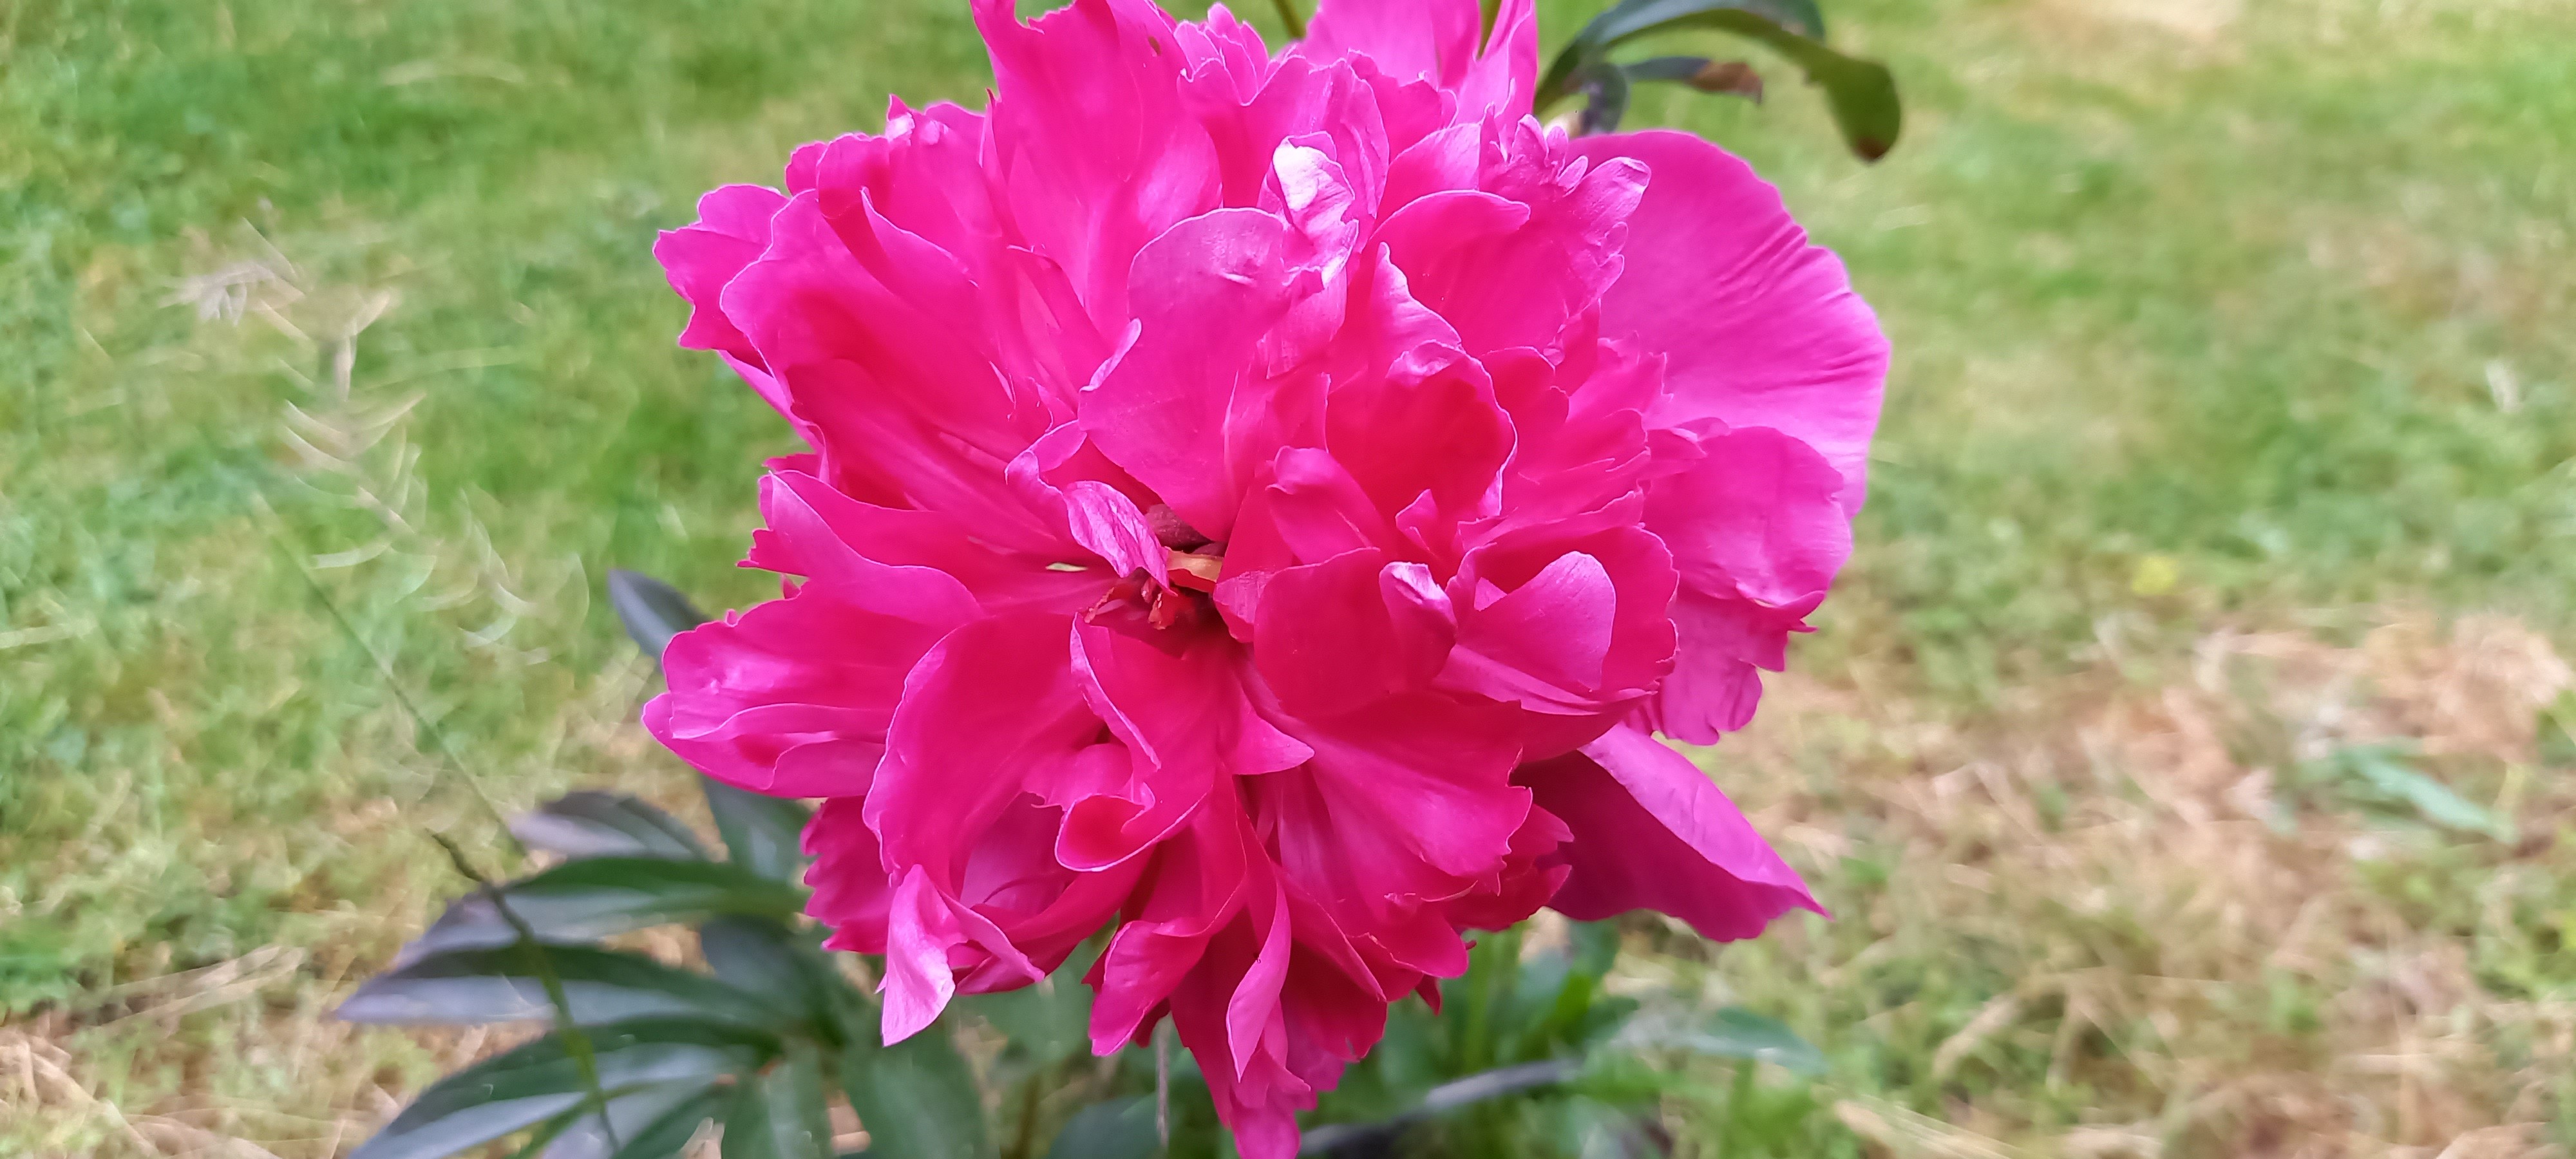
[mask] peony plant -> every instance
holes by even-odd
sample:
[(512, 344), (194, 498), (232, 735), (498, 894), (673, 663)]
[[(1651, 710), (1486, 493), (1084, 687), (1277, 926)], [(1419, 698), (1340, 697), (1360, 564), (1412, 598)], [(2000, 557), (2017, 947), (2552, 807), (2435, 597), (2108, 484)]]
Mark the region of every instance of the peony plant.
[(677, 633), (660, 653), (669, 688), (644, 711), (652, 735), (719, 785), (820, 804), (801, 834), (823, 947), (881, 957), (878, 1027), (886, 1048), (921, 1037), (958, 998), (1038, 985), (1082, 951), (1089, 1047), (1108, 1056), (1170, 1025), (1245, 1157), (1298, 1154), (1299, 1117), (1383, 1036), (1391, 1006), (1468, 971), (1473, 931), (1507, 929), (1545, 906), (1577, 920), (1655, 909), (1714, 940), (1748, 938), (1813, 896), (1714, 783), (1662, 737), (1705, 745), (1742, 726), (1850, 550), (1888, 348), (1835, 256), (1809, 243), (1772, 188), (1719, 147), (1676, 131), (1572, 134), (1537, 120), (1541, 102), (1591, 97), (1575, 129), (1615, 125), (1629, 79), (1706, 79), (1716, 65), (1612, 64), (1609, 50), (1655, 28), (1709, 26), (1765, 38), (1825, 85), (1854, 148), (1872, 156), (1894, 139), (1893, 90), (1822, 45), (1811, 5), (1630, 0), (1598, 20), (1542, 75), (1531, 2), (1331, 0), (1280, 50), (1221, 7), (1192, 23), (1141, 0), (1084, 0), (1024, 22), (1008, 0), (973, 0), (996, 78), (986, 110), (892, 103), (885, 128), (796, 149), (781, 185), (720, 187), (655, 252), (692, 311), (681, 344), (715, 353), (786, 418), (807, 449), (770, 462), (748, 565), (783, 576), (780, 598)]

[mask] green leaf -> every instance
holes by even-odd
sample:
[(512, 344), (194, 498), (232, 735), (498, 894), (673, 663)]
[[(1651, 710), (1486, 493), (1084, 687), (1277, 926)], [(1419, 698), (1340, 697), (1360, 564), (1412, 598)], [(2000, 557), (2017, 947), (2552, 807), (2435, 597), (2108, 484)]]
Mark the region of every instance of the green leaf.
[(2436, 825), (2510, 841), (2514, 828), (2493, 812), (2463, 798), (2441, 782), (2411, 766), (2411, 750), (2398, 744), (2348, 746), (2310, 767), (2309, 778), (2340, 775), (2340, 787), (2371, 804), (2410, 810)]
[(1809, 81), (1825, 89), (1834, 120), (1854, 153), (1874, 162), (1892, 148), (1902, 132), (1902, 110), (1893, 76), (1882, 64), (1843, 55), (1824, 44), (1821, 15), (1809, 0), (1629, 0), (1592, 21), (1553, 59), (1538, 88), (1536, 104), (1542, 109), (1583, 89), (1587, 71), (1603, 66), (1611, 49), (1637, 37), (1653, 33), (1687, 29), (1722, 31), (1763, 43), (1798, 65)]
[(622, 794), (577, 790), (510, 821), (510, 831), (529, 847), (570, 857), (631, 856), (705, 860), (706, 852), (686, 826), (654, 806)]
[(612, 568), (606, 581), (611, 605), (630, 636), (647, 655), (658, 661), (674, 636), (709, 620), (673, 587), (658, 580), (630, 571)]
[(705, 922), (698, 929), (701, 951), (715, 975), (731, 987), (797, 1019), (819, 1026), (830, 1027), (839, 1008), (832, 989), (849, 990), (849, 984), (807, 938), (772, 919), (722, 916)]
[(1589, 22), (1578, 34), (1575, 42), (1605, 48), (1715, 9), (1734, 9), (1766, 20), (1784, 29), (1806, 37), (1821, 39), (1826, 35), (1822, 12), (1812, 0), (1625, 0)]
[[(590, 1090), (560, 1032), (477, 1064), (436, 1083), (352, 1155), (350, 1159), (437, 1159), (547, 1121), (582, 1106)], [(696, 1021), (649, 1019), (596, 1028), (588, 1034), (600, 1092), (611, 1100), (667, 1084), (704, 1085), (719, 1076), (756, 1069), (779, 1052), (778, 1039), (756, 1031)]]
[(1081, 981), (1104, 946), (1094, 941), (1077, 948), (1043, 983), (993, 994), (957, 997), (957, 1008), (990, 1024), (1005, 1042), (1006, 1058), (1040, 1068), (1089, 1054), (1092, 993)]
[(679, 1083), (651, 1088), (608, 1102), (605, 1128), (598, 1114), (575, 1115), (544, 1149), (545, 1159), (675, 1159), (705, 1121), (719, 1110), (731, 1092), (716, 1084), (696, 1085)]
[(1161, 1148), (1154, 1102), (1147, 1096), (1091, 1105), (1075, 1115), (1058, 1135), (1046, 1153), (1045, 1159), (1151, 1159)]
[[(725, 863), (633, 857), (602, 857), (564, 863), (498, 889), (504, 901), (541, 941), (557, 944), (580, 943), (657, 925), (695, 921), (726, 914), (786, 918), (802, 911), (803, 891)], [(401, 957), (402, 964), (448, 950), (498, 947), (514, 943), (519, 935), (488, 895), (480, 891), (457, 900)]]
[(672, 1107), (631, 1133), (622, 1131), (618, 1136), (619, 1146), (611, 1159), (677, 1159), (706, 1121), (721, 1115), (732, 1097), (731, 1089), (718, 1085), (701, 1088), (686, 1101)]
[[(820, 1059), (809, 1043), (790, 1041), (785, 1060), (769, 1072), (741, 1083), (727, 1113), (721, 1159), (834, 1159)], [(878, 1149), (872, 1142), (870, 1153)]]
[(1627, 72), (1619, 66), (1606, 61), (1596, 61), (1578, 70), (1576, 80), (1577, 87), (1588, 99), (1580, 120), (1579, 135), (1591, 135), (1616, 131), (1631, 101), (1631, 87)]
[(1771, 1063), (1797, 1073), (1815, 1075), (1825, 1070), (1825, 1059), (1817, 1049), (1780, 1022), (1739, 1007), (1729, 1007), (1719, 1011), (1701, 1026), (1651, 1038), (1652, 1042), (1714, 1057), (1737, 1058)]
[(584, 1025), (655, 1016), (710, 1018), (748, 1026), (773, 1026), (781, 1021), (774, 1007), (756, 995), (693, 972), (669, 967), (641, 955), (582, 947), (539, 947), (516, 944), (497, 948), (448, 951), (423, 957), (366, 982), (335, 1012), (341, 1020), (369, 1024), (471, 1024), (551, 1018), (553, 1014), (534, 955), (543, 954), (560, 981), (572, 1021)]
[(1748, 62), (1740, 61), (1722, 61), (1696, 56), (1667, 56), (1646, 59), (1621, 65), (1621, 70), (1630, 82), (1656, 82), (1681, 84), (1701, 92), (1741, 96), (1758, 103), (1764, 98), (1763, 80)]
[(864, 1037), (852, 1043), (843, 1058), (840, 1078), (847, 1096), (871, 1138), (871, 1154), (880, 1150), (893, 1159), (979, 1159), (990, 1154), (981, 1097), (970, 1069), (941, 1025), (934, 1026), (892, 1046), (879, 1046)]
[(793, 883), (800, 880), (805, 862), (801, 849), (802, 834), (813, 813), (799, 802), (753, 793), (701, 776), (701, 786), (732, 863), (768, 879)]

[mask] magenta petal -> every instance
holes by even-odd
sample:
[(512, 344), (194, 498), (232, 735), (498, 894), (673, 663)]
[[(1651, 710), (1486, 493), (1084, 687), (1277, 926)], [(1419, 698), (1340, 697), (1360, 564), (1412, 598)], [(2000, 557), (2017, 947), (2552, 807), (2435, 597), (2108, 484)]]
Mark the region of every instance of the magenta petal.
[(1113, 575), (1126, 576), (1141, 572), (1151, 577), (1155, 584), (1168, 587), (1168, 553), (1144, 515), (1135, 504), (1113, 488), (1090, 480), (1077, 481), (1063, 491), (1073, 537), (1109, 564)]
[(1022, 25), (1014, 16), (1012, 0), (975, 0), (974, 11), (994, 62), (995, 98), (990, 120), (992, 167), (1005, 177), (1005, 205), (1032, 247), (1061, 261), (1102, 334), (1114, 334), (1128, 317), (1129, 263), (1147, 243), (1177, 222), (1215, 206), (1220, 181), (1214, 145), (1188, 110), (1179, 84), (1183, 60), (1170, 16), (1146, 0), (1081, 0)]
[(1514, 779), (1534, 791), (1537, 805), (1564, 821), (1573, 838), (1560, 852), (1571, 871), (1550, 906), (1578, 920), (1595, 920), (1637, 909), (1653, 909), (1679, 917), (1707, 938), (1729, 940), (1756, 936), (1772, 919), (1794, 907), (1823, 912), (1801, 880), (1702, 771), (1681, 754), (1632, 727), (1613, 729), (1578, 753), (1523, 767)]
[(885, 953), (894, 885), (884, 869), (876, 836), (863, 820), (863, 796), (853, 795), (825, 800), (804, 832), (803, 849), (813, 860), (805, 877), (813, 892), (807, 911), (832, 931), (828, 948), (865, 953)]
[(680, 230), (662, 232), (653, 250), (675, 291), (692, 305), (691, 319), (679, 342), (684, 348), (721, 351), (730, 356), (757, 363), (752, 344), (723, 313), (718, 302), (724, 286), (761, 255), (770, 241), (770, 220), (787, 200), (773, 188), (749, 185), (727, 185), (707, 193), (699, 202), (700, 220)]
[(930, 883), (926, 871), (916, 866), (904, 875), (890, 903), (884, 978), (881, 986), (883, 1040), (889, 1046), (923, 1030), (936, 1020), (955, 993), (954, 977), (948, 960), (949, 947), (966, 940), (952, 909)]
[(927, 866), (936, 885), (954, 892), (958, 887), (956, 872), (978, 836), (1022, 793), (1039, 791), (1040, 775), (1067, 760), (1096, 737), (1101, 725), (1086, 704), (1067, 659), (1068, 617), (1027, 611), (978, 621), (950, 633), (920, 661), (906, 681), (901, 702), (888, 728), (886, 755), (868, 799), (867, 820), (883, 841), (888, 866)]
[(1580, 138), (1574, 147), (1597, 162), (1623, 157), (1643, 162), (1652, 171), (1645, 195), (1628, 221), (1627, 267), (1602, 303), (1605, 332), (1642, 334), (1670, 357), (1666, 373), (1675, 394), (1657, 413), (1664, 426), (1712, 415), (1732, 427), (1772, 427), (1815, 447), (1847, 481), (1840, 501), (1847, 512), (1858, 511), (1865, 486), (1868, 443), (1877, 421), (1888, 360), (1888, 344), (1867, 304), (1852, 290), (1842, 264), (1831, 252), (1811, 245), (1774, 190), (1741, 161), (1700, 138), (1668, 130)]
[(1277, 218), (1255, 210), (1219, 210), (1180, 224), (1137, 254), (1134, 277), (1139, 336), (1083, 397), (1081, 419), (1094, 444), (1173, 507), (1185, 522), (1211, 537), (1229, 533), (1249, 465), (1229, 462), (1229, 418), (1237, 393), (1257, 387), (1256, 342), (1287, 308), (1286, 225)]
[(1415, 564), (1389, 563), (1381, 552), (1361, 549), (1319, 564), (1284, 569), (1268, 579), (1257, 615), (1253, 655), (1266, 682), (1286, 710), (1306, 719), (1325, 719), (1423, 687), (1440, 671), (1458, 631), (1447, 598)]

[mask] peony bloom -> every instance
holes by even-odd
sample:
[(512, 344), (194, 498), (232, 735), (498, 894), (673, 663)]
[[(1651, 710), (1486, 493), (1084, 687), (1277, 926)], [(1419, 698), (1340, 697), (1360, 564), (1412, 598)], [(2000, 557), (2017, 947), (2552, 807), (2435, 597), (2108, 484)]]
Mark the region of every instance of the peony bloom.
[(773, 462), (748, 565), (785, 575), (784, 596), (676, 638), (648, 726), (706, 773), (752, 791), (826, 799), (808, 835), (814, 910), (840, 948), (886, 955), (884, 1034), (919, 1032), (954, 995), (1029, 984), (1104, 927), (1092, 1037), (1105, 1054), (1170, 1016), (1251, 1159), (1293, 1155), (1296, 1115), (1378, 1039), (1389, 1004), (1465, 969), (1464, 931), (1507, 926), (1546, 904), (1581, 919), (1656, 908), (1715, 938), (1747, 938), (1788, 908), (1816, 908), (1805, 887), (1702, 772), (1651, 734), (1704, 743), (1740, 726), (1846, 555), (1887, 355), (1871, 313), (1744, 164), (1695, 137), (1658, 131), (1571, 140), (1531, 119), (1536, 34), (1529, 0), (1509, 0), (1485, 37), (1476, 0), (1326, 0), (1307, 39), (1276, 53), (1224, 9), (1181, 23), (1144, 0), (1086, 0), (1023, 24), (1007, 0), (974, 0), (997, 76), (988, 111), (893, 105), (884, 131), (801, 147), (784, 186), (718, 188), (656, 252), (693, 311), (682, 344), (715, 351), (788, 419), (812, 451)]

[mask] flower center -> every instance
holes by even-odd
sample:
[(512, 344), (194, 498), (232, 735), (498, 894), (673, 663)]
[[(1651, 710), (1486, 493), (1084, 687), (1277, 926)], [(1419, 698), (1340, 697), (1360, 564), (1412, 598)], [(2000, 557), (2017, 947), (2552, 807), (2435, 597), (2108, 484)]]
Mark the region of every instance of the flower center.
[(1142, 568), (1111, 583), (1097, 603), (1082, 614), (1086, 621), (1160, 631), (1215, 620), (1216, 613), (1210, 596), (1222, 572), (1224, 547), (1185, 523), (1167, 504), (1156, 503), (1146, 514), (1149, 526), (1168, 552), (1166, 571), (1168, 584), (1158, 582)]

